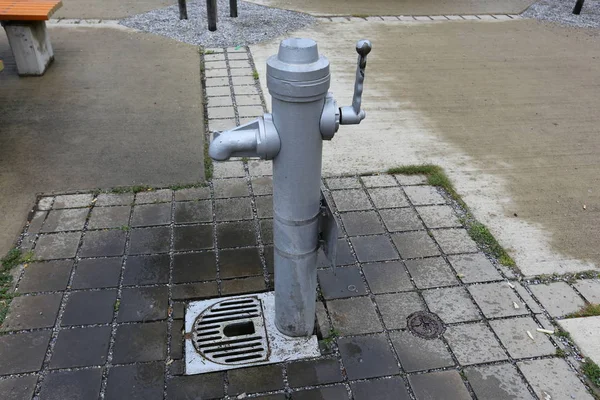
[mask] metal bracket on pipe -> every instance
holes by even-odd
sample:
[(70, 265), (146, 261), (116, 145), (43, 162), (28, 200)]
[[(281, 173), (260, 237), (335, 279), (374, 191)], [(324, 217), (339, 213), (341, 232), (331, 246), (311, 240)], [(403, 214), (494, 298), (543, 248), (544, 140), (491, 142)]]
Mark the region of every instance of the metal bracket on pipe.
[(319, 243), (323, 250), (326, 257), (334, 269), (336, 265), (337, 245), (339, 228), (338, 227), (337, 220), (334, 215), (322, 190), (321, 192), (321, 201), (319, 217)]

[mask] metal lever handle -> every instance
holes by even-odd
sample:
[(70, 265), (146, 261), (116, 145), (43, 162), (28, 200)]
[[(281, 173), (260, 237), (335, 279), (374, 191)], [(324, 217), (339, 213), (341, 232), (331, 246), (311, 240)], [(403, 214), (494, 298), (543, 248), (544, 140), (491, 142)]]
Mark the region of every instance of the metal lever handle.
[(356, 45), (356, 50), (358, 54), (358, 58), (353, 99), (351, 107), (340, 107), (340, 124), (358, 124), (365, 118), (366, 114), (364, 110), (361, 110), (361, 104), (366, 64), (367, 64), (367, 56), (370, 52), (372, 48), (371, 41), (364, 39), (358, 41)]

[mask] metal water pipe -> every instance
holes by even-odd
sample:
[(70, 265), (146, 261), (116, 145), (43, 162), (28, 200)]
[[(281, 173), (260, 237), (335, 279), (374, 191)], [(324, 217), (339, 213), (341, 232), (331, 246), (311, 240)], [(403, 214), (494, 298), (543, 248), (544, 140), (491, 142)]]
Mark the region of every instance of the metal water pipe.
[(308, 336), (313, 334), (315, 317), (317, 275), (317, 250), (322, 246), (331, 263), (335, 265), (335, 245), (337, 241), (337, 225), (321, 193), (322, 140), (331, 140), (341, 124), (359, 124), (365, 117), (365, 112), (360, 109), (367, 55), (371, 49), (371, 42), (362, 39), (357, 43), (358, 61), (352, 106), (338, 108), (332, 94), (328, 92), (330, 85), (329, 61), (318, 52), (317, 43), (311, 39), (291, 38), (281, 41), (278, 53), (267, 60), (267, 86), (272, 97), (272, 114), (266, 114), (250, 123), (215, 135), (209, 149), (209, 156), (218, 162), (234, 157), (258, 157), (273, 161), (273, 175), (275, 307), (275, 319), (278, 330), (288, 336)]

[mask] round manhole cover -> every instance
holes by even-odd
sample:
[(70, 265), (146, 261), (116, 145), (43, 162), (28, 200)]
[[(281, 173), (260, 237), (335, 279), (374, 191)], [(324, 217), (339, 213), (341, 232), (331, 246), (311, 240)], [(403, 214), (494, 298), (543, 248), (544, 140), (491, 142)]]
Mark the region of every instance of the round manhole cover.
[(419, 311), (410, 315), (407, 319), (407, 324), (408, 328), (413, 334), (426, 339), (432, 339), (440, 336), (445, 330), (443, 323), (437, 315), (429, 312)]

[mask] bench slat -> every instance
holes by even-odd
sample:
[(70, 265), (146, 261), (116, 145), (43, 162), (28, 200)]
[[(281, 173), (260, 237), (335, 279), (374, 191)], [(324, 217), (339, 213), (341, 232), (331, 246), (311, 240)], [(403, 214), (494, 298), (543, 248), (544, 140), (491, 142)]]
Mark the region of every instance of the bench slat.
[(14, 1), (0, 0), (0, 20), (9, 21), (33, 21), (48, 20), (51, 15), (59, 8), (62, 6), (62, 1), (58, 0), (26, 0)]

